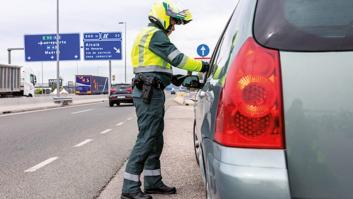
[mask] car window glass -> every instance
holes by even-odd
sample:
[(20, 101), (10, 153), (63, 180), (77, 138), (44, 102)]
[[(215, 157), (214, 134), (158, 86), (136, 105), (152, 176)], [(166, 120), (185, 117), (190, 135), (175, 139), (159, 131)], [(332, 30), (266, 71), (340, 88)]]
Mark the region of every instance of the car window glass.
[(126, 89), (130, 87), (130, 85), (116, 85), (115, 88), (118, 89)]
[(239, 14), (239, 9), (236, 9), (232, 16), (232, 17), (228, 26), (223, 36), (213, 63), (212, 74), (214, 79), (220, 79), (224, 74), (228, 64), (231, 58), (232, 51), (233, 49), (238, 35), (237, 34), (238, 29), (236, 27), (237, 22)]
[(236, 3), (236, 7), (231, 15), (230, 19), (229, 20), (226, 25), (226, 26), (221, 35), (221, 36), (218, 41), (215, 47), (215, 49), (212, 54), (211, 58), (209, 62), (210, 64), (210, 68), (209, 70), (205, 75), (206, 80), (213, 72), (215, 67), (214, 65), (215, 61), (217, 58), (219, 54), (219, 49), (223, 41), (224, 35), (229, 25), (230, 21), (231, 20), (236, 8), (238, 8), (237, 7), (239, 0), (237, 0)]
[(351, 0), (301, 0), (259, 0), (257, 6), (254, 27), (254, 31), (256, 40), (263, 45), (272, 48), (291, 51), (328, 51), (353, 50), (353, 1)]

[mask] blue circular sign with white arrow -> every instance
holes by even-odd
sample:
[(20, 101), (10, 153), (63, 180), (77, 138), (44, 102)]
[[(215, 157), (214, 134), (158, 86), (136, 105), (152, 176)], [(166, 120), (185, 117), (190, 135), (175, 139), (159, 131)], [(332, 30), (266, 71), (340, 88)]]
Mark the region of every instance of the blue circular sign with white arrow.
[(197, 52), (199, 56), (204, 57), (208, 55), (210, 51), (209, 47), (205, 44), (202, 44), (197, 47)]

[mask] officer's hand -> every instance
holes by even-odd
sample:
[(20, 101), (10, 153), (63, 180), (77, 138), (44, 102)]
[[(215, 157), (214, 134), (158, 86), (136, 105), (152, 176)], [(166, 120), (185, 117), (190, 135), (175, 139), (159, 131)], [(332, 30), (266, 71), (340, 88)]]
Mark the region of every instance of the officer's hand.
[(208, 71), (210, 67), (209, 63), (204, 61), (202, 61), (202, 68), (200, 72), (208, 72)]
[(177, 75), (173, 75), (172, 80), (172, 84), (176, 86), (180, 86), (184, 80), (187, 76), (179, 74)]

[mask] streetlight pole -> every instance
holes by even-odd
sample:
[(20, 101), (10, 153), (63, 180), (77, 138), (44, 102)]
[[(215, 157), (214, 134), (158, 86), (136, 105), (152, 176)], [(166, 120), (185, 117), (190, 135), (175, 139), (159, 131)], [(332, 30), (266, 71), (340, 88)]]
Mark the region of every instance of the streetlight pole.
[(124, 69), (125, 73), (124, 80), (125, 78), (125, 84), (127, 81), (127, 71), (125, 70), (127, 70), (126, 66), (127, 66), (126, 62), (127, 64), (126, 49), (126, 44), (127, 38), (126, 29), (127, 23), (126, 21), (124, 22), (120, 22), (117, 24), (124, 24), (124, 57), (125, 65)]
[(60, 72), (59, 67), (60, 69), (59, 64), (60, 66), (59, 61), (60, 53), (59, 48), (60, 44), (59, 43), (59, 0), (57, 0), (57, 26), (56, 43), (56, 50), (57, 66), (57, 82), (56, 80), (57, 84), (57, 97), (60, 97), (60, 82), (59, 77), (60, 79), (59, 74)]
[(112, 68), (111, 70), (112, 66), (111, 68), (112, 64), (111, 60), (109, 60), (109, 71), (108, 86), (108, 96), (110, 96), (110, 91), (111, 93), (110, 89), (111, 91), (111, 80), (112, 74), (111, 76), (112, 72)]
[(41, 62), (41, 68), (42, 82), (42, 88), (44, 84), (43, 77), (43, 62)]
[(8, 63), (10, 66), (11, 62), (11, 50), (8, 49)]
[(8, 64), (10, 65), (12, 63), (11, 60), (11, 51), (18, 50), (24, 50), (24, 48), (9, 48), (7, 49), (8, 53)]
[(76, 75), (78, 75), (78, 61), (76, 61)]

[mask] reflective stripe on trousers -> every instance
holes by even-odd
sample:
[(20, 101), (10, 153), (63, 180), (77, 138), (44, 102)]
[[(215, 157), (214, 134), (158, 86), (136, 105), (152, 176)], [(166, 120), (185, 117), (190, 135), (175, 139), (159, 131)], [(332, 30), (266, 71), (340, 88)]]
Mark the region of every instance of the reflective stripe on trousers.
[[(131, 174), (127, 172), (125, 172), (124, 175), (124, 179), (132, 181), (138, 182), (140, 181), (140, 177), (139, 175)], [(146, 176), (160, 176), (161, 174), (161, 169), (157, 169), (153, 170), (144, 170), (143, 172), (145, 177)]]
[(154, 170), (144, 170), (144, 176), (160, 176), (161, 174), (161, 169), (158, 169)]
[(124, 179), (132, 181), (139, 182), (140, 180), (140, 176), (138, 175), (131, 174), (127, 172), (125, 172), (124, 175)]

